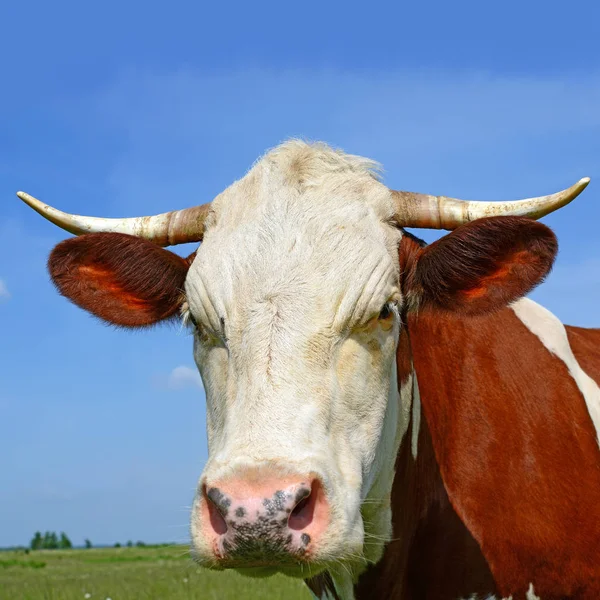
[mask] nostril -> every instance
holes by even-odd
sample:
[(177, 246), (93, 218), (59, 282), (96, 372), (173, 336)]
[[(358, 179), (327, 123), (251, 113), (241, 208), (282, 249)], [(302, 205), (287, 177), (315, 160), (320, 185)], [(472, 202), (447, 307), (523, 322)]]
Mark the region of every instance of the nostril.
[(289, 528), (297, 531), (305, 529), (313, 520), (316, 505), (322, 491), (321, 483), (317, 480), (314, 480), (310, 489), (306, 488), (302, 488), (298, 493), (296, 497), (296, 504), (289, 516), (288, 523)]
[(207, 498), (209, 499), (218, 510), (223, 517), (227, 517), (228, 510), (231, 505), (231, 500), (220, 490), (215, 487), (210, 487), (206, 493)]
[(294, 508), (291, 514), (292, 517), (296, 517), (300, 515), (308, 509), (308, 505), (310, 500), (310, 494), (309, 494), (299, 502)]
[(230, 502), (217, 488), (211, 488), (207, 491), (204, 486), (203, 491), (209, 514), (210, 523), (215, 533), (222, 535), (227, 532), (228, 527), (225, 518), (227, 514)]

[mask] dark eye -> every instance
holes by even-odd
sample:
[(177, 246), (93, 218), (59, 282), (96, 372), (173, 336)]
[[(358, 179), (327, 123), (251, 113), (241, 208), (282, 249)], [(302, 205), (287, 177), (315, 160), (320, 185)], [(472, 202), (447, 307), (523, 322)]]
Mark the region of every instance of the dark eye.
[(392, 316), (393, 312), (391, 307), (391, 303), (386, 303), (381, 310), (378, 316), (379, 320), (386, 320), (390, 318)]
[(193, 326), (196, 330), (198, 329), (198, 325), (196, 320), (191, 313), (192, 312), (188, 312), (187, 318), (188, 320)]

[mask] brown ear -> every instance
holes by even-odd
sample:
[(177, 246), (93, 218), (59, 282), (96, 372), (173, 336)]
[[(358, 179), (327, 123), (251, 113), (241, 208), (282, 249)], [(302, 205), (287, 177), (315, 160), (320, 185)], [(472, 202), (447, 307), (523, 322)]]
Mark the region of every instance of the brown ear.
[(56, 246), (49, 257), (48, 266), (51, 277), (59, 292), (77, 305), (109, 323), (126, 327), (140, 327), (152, 325), (175, 315), (182, 303), (184, 283), (191, 262), (146, 240), (120, 233), (92, 233), (63, 241)]
[(484, 314), (496, 310), (525, 295), (545, 278), (552, 266), (558, 247), (556, 237), (548, 227), (536, 221), (521, 217), (495, 217), (476, 220), (464, 225), (428, 246), (422, 248), (407, 240), (404, 251), (401, 245), (401, 266), (404, 259), (404, 285), (410, 305), (419, 309), (434, 308), (470, 315)]

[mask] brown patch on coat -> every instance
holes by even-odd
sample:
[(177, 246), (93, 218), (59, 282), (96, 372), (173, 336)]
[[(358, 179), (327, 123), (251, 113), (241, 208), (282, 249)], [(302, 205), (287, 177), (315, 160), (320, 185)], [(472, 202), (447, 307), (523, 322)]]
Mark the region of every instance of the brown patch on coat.
[(565, 326), (569, 343), (574, 354), (581, 368), (600, 386), (600, 329), (587, 329), (579, 327), (569, 326)]
[(399, 333), (398, 349), (396, 355), (397, 376), (399, 388), (400, 387), (406, 384), (413, 370), (412, 363), (412, 357), (410, 347), (410, 342), (407, 330), (405, 326), (402, 326)]
[(600, 455), (595, 430), (582, 395), (563, 362), (547, 350), (509, 308), (488, 317), (471, 319), (429, 314), (409, 315), (409, 325), (415, 366), (418, 374), (423, 412), (429, 426), (441, 477), (451, 504), (482, 550), (502, 596), (522, 597), (532, 581), (536, 594), (545, 599), (573, 598), (590, 599), (600, 597)]

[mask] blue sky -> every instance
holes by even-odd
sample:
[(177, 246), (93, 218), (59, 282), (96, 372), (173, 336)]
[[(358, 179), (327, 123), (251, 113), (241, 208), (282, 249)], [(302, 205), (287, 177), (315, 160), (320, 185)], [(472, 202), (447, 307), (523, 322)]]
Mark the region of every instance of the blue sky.
[(67, 530), (75, 542), (172, 541), (187, 540), (187, 510), (206, 455), (203, 393), (193, 369), (190, 336), (174, 327), (132, 334), (105, 327), (58, 296), (49, 283), (44, 264), (51, 247), (66, 236), (20, 203), (14, 194), (20, 188), (70, 212), (108, 216), (148, 214), (206, 202), (241, 175), (262, 152), (292, 135), (321, 140), (383, 162), (386, 182), (392, 187), (480, 199), (515, 198), (550, 193), (590, 175), (593, 183), (577, 202), (544, 221), (557, 231), (562, 249), (554, 273), (533, 296), (571, 324), (600, 325), (596, 302), (600, 293), (600, 142), (600, 53), (598, 47), (600, 4), (591, 0), (562, 3), (508, 1), (493, 4), (476, 1), (367, 4), (304, 2), (222, 3), (218, 4), (113, 2), (95, 4), (76, 2), (19, 2), (3, 7), (0, 22), (0, 54), (3, 58), (0, 136), (0, 546), (27, 543), (35, 529)]

